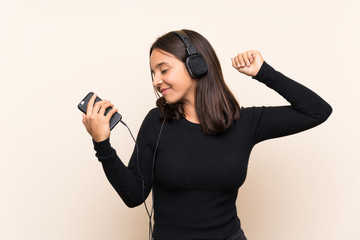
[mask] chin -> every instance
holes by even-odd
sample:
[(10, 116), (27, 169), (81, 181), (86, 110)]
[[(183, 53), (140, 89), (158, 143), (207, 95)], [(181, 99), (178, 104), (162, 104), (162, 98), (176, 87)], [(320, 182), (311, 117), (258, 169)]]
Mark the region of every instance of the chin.
[(167, 97), (164, 96), (164, 100), (165, 99), (167, 104), (173, 104), (177, 102), (178, 101), (174, 101), (174, 99)]
[(166, 103), (169, 104), (175, 104), (177, 102), (169, 100), (166, 99)]

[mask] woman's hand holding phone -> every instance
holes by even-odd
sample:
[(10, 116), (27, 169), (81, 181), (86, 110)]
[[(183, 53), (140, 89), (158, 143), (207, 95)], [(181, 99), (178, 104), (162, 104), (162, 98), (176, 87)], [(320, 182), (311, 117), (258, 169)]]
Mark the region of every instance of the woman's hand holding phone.
[(115, 107), (110, 101), (105, 100), (99, 101), (94, 104), (97, 95), (93, 94), (87, 106), (86, 114), (83, 114), (83, 118), (82, 121), (85, 126), (87, 131), (91, 135), (95, 142), (100, 142), (105, 140), (110, 137), (110, 127), (109, 123), (111, 118), (119, 109), (114, 108), (109, 111), (105, 117), (105, 111), (110, 107)]

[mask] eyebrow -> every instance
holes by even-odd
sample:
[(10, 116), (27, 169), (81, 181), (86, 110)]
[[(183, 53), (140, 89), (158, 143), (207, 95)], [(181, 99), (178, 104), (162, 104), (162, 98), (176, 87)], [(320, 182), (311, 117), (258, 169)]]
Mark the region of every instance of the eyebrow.
[[(154, 69), (159, 68), (163, 65), (170, 64), (167, 62), (160, 62), (162, 63), (158, 63), (155, 67), (156, 68)], [(153, 69), (150, 70), (153, 72)]]

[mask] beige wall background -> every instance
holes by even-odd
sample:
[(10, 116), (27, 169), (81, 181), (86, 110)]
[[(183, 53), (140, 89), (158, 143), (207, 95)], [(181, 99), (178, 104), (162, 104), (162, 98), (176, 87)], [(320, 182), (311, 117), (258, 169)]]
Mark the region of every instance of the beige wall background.
[[(128, 209), (107, 181), (100, 164), (95, 157), (91, 140), (82, 124), (77, 104), (90, 91), (96, 91), (103, 99), (109, 99), (117, 106), (125, 121), (136, 135), (144, 116), (155, 104), (149, 71), (148, 49), (155, 39), (168, 31), (187, 28), (199, 31), (213, 44), (221, 61), (226, 81), (243, 106), (278, 105), (287, 103), (273, 91), (232, 69), (230, 58), (239, 52), (254, 49), (259, 50), (267, 62), (279, 71), (311, 88), (329, 102), (334, 110), (329, 120), (315, 129), (292, 136), (263, 142), (255, 147), (251, 156), (247, 180), (239, 192), (238, 211), (246, 235), (250, 240), (360, 239), (358, 228), (360, 222), (359, 103), (359, 14), (360, 6), (357, 0), (247, 1), (140, 1), (123, 1), (67, 0), (57, 1), (35, 0), (0, 0), (0, 36), (1, 126), (0, 151), (1, 156), (0, 181), (0, 239), (12, 240), (29, 239), (75, 240), (148, 239), (148, 220), (143, 206), (133, 209)], [(133, 148), (133, 143), (125, 127), (119, 124), (112, 132), (112, 144), (126, 164)]]

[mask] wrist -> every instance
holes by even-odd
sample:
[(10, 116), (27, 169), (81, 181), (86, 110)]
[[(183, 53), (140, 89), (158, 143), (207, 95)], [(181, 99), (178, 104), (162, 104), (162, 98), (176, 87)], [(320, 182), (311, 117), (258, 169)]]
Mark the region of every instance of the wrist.
[(110, 135), (111, 134), (103, 135), (105, 134), (100, 134), (98, 135), (92, 135), (92, 137), (93, 141), (98, 142), (102, 142), (106, 140), (107, 139), (109, 139)]
[(93, 138), (93, 142), (99, 143), (104, 141), (109, 138), (103, 137), (93, 137), (92, 140)]
[(262, 81), (267, 74), (267, 72), (271, 71), (273, 68), (269, 65), (268, 65), (266, 61), (263, 61), (261, 66), (259, 70), (258, 71), (255, 76), (252, 76), (252, 78), (257, 80)]
[(94, 149), (97, 153), (98, 156), (102, 156), (103, 157), (112, 155), (114, 153), (114, 149), (112, 148), (110, 143), (110, 139), (108, 138), (103, 141), (99, 142), (95, 142), (94, 138), (93, 141), (92, 139), (94, 145)]

